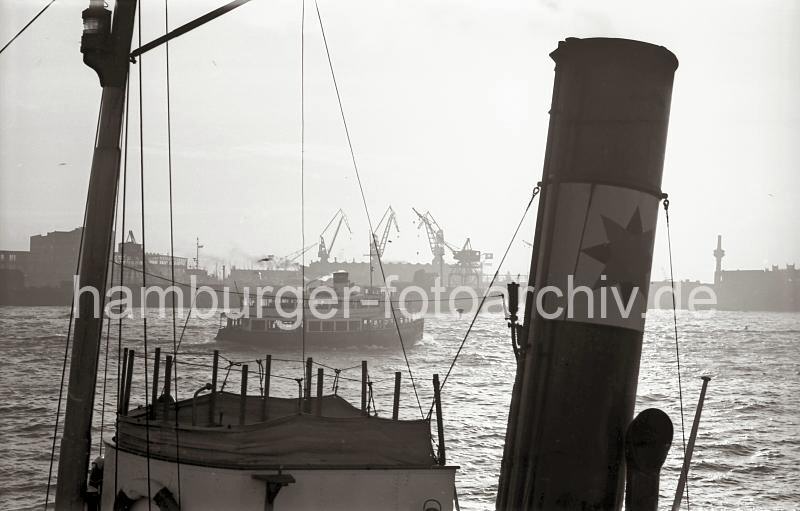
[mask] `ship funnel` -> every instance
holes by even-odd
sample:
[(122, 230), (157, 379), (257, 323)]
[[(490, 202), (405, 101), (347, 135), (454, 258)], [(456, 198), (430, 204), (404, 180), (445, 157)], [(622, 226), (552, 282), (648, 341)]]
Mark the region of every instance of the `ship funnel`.
[(529, 283), (535, 290), (535, 300), (528, 299), (517, 375), (497, 499), (497, 509), (620, 509), (625, 478), (625, 433), (633, 417), (653, 249), (659, 203), (673, 79), (678, 63), (676, 57), (663, 47), (631, 40), (568, 38), (551, 55), (556, 65), (549, 129)]

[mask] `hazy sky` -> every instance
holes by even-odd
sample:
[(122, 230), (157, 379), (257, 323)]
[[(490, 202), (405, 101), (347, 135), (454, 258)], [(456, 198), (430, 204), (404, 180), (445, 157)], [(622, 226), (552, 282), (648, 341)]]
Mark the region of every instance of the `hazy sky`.
[[(412, 207), (433, 212), (451, 243), (460, 245), (468, 235), (474, 248), (501, 256), (542, 169), (554, 67), (548, 55), (564, 37), (625, 37), (664, 45), (678, 56), (663, 187), (670, 195), (676, 277), (709, 280), (713, 271), (712, 252), (718, 232), (724, 236), (725, 268), (754, 268), (800, 261), (800, 97), (800, 3), (795, 1), (641, 2), (554, 1), (319, 0), (371, 215), (376, 222), (389, 203), (397, 210), (401, 233), (386, 250), (386, 260), (428, 261), (431, 255), (423, 232), (416, 229)], [(255, 0), (170, 45), (175, 234), (176, 255), (193, 256), (195, 236), (206, 246), (200, 257), (242, 265), (266, 254), (286, 254), (300, 248), (300, 0)], [(79, 49), (83, 0), (59, 0), (0, 57), (0, 249), (27, 249), (29, 235), (78, 226), (82, 220), (100, 91), (94, 72), (82, 64)], [(312, 2), (306, 2), (306, 241), (310, 244), (340, 206), (349, 216), (355, 234), (341, 233), (332, 255), (363, 260), (367, 250), (367, 224), (345, 139)], [(167, 187), (164, 50), (155, 50), (132, 67), (131, 102), (138, 106), (138, 66), (143, 66), (146, 223), (148, 251), (169, 251)], [(46, 0), (0, 0), (0, 43), (4, 43), (45, 4)], [(131, 112), (128, 228), (140, 235), (138, 114)], [(534, 207), (510, 253), (507, 269), (526, 272), (535, 217)], [(170, 25), (177, 26), (227, 1), (171, 0)], [(164, 32), (163, 1), (143, 0), (143, 42)], [(660, 216), (652, 277), (660, 280), (668, 270), (665, 225)]]

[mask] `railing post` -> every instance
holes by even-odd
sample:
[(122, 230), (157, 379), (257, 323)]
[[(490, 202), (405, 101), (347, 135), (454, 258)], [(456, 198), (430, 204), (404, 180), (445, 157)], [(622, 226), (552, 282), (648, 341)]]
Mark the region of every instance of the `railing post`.
[(367, 361), (362, 361), (361, 366), (362, 370), (361, 383), (361, 411), (362, 415), (367, 415), (367, 379), (368, 375), (367, 366)]
[(155, 350), (153, 371), (152, 392), (150, 406), (148, 412), (151, 419), (156, 419), (156, 403), (158, 399), (160, 364), (161, 349), (157, 346)]
[(441, 401), (439, 375), (434, 373), (433, 378), (435, 405), (437, 417), (438, 447), (438, 453), (437, 458), (440, 465), (446, 465), (446, 454), (444, 433)]
[(248, 365), (243, 363), (241, 371), (241, 391), (239, 413), (239, 425), (244, 425), (245, 423), (247, 406), (246, 407), (247, 395)]
[(398, 420), (399, 416), (400, 388), (401, 390), (401, 372), (397, 371), (395, 374), (394, 397), (393, 404), (392, 420)]
[(304, 413), (311, 413), (311, 401), (310, 403), (311, 395), (312, 374), (313, 366), (313, 361), (312, 357), (308, 357), (306, 361), (306, 368), (305, 374), (303, 404), (303, 409)]
[(316, 415), (321, 416), (322, 414), (322, 398), (323, 392), (324, 372), (324, 368), (320, 367), (317, 372), (317, 377), (316, 400)]
[(164, 400), (163, 403), (163, 409), (164, 419), (167, 419), (170, 404), (171, 390), (171, 383), (172, 371), (173, 357), (167, 354), (165, 364), (165, 377), (163, 391)]
[(268, 404), (270, 393), (271, 367), (272, 357), (271, 355), (266, 355), (265, 367), (264, 384), (264, 393), (262, 401), (262, 421), (266, 420), (268, 416)]
[(117, 411), (120, 415), (123, 413), (124, 403), (125, 386), (127, 370), (128, 353), (128, 349), (127, 347), (123, 349), (123, 354), (121, 359), (121, 363), (119, 385), (117, 397)]
[(135, 351), (132, 349), (128, 349), (128, 357), (125, 382), (124, 383), (124, 388), (122, 410), (122, 415), (127, 415), (129, 410), (130, 398), (132, 382), (132, 376), (134, 364)]
[(219, 362), (219, 350), (214, 350), (213, 355), (212, 369), (211, 394), (209, 397), (208, 422), (211, 425), (215, 424), (215, 419), (217, 395), (218, 366)]

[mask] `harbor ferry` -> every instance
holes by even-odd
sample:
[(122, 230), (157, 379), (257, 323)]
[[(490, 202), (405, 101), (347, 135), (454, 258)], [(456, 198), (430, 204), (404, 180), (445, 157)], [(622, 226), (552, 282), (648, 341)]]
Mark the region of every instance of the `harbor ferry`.
[(371, 289), (357, 293), (350, 293), (349, 273), (340, 271), (333, 273), (332, 286), (323, 285), (312, 288), (310, 296), (317, 294), (321, 297), (307, 299), (303, 308), (303, 321), (299, 321), (298, 300), (296, 296), (281, 297), (269, 296), (262, 299), (250, 298), (235, 317), (227, 316), (225, 325), (220, 328), (216, 340), (262, 344), (268, 348), (295, 347), (305, 340), (306, 345), (313, 347), (399, 346), (401, 336), (404, 343), (412, 344), (422, 339), (424, 328), (424, 317), (410, 313), (393, 302), (387, 302), (387, 294)]

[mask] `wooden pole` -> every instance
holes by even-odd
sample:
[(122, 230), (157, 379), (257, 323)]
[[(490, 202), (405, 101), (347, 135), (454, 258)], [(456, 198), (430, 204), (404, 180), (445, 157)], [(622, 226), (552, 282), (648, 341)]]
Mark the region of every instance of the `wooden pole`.
[(119, 381), (119, 385), (117, 397), (117, 412), (122, 415), (123, 411), (125, 389), (125, 386), (127, 369), (128, 351), (127, 346), (123, 351), (123, 355), (121, 361), (121, 373)]
[(243, 363), (241, 371), (241, 391), (239, 413), (239, 425), (245, 425), (246, 414), (247, 406), (246, 408), (247, 392), (248, 365)]
[(130, 50), (137, 0), (118, 0), (113, 13), (113, 22), (109, 25), (112, 13), (94, 2), (82, 13), (86, 21), (81, 46), (84, 61), (97, 72), (102, 88), (101, 104), (88, 187), (77, 287), (91, 289), (75, 297), (76, 312), (74, 324), (63, 433), (60, 449), (56, 497), (60, 509), (83, 510), (92, 442), (92, 425), (103, 322), (102, 307), (108, 284), (109, 264), (113, 251), (114, 218), (116, 207), (115, 199), (119, 181), (121, 152), (120, 148)]
[(311, 397), (311, 385), (313, 365), (313, 359), (309, 356), (306, 361), (305, 381), (304, 382), (303, 409), (304, 413), (311, 413), (311, 405), (310, 401)]
[(173, 359), (172, 355), (167, 355), (165, 363), (165, 378), (163, 390), (164, 401), (163, 402), (163, 409), (164, 419), (166, 420), (168, 415), (170, 403), (171, 391), (171, 385), (172, 369)]
[(132, 377), (134, 364), (135, 352), (133, 349), (128, 349), (128, 357), (126, 373), (126, 379), (124, 385), (123, 403), (122, 414), (127, 416), (129, 409), (132, 381)]
[(298, 386), (298, 409), (297, 407), (298, 414), (302, 413), (303, 391), (303, 378), (296, 378), (295, 381), (297, 382)]
[(215, 424), (215, 419), (217, 395), (218, 368), (219, 362), (219, 350), (214, 350), (213, 355), (212, 370), (211, 393), (209, 397), (208, 422), (210, 424)]
[(433, 378), (435, 405), (437, 417), (438, 447), (438, 462), (441, 466), (446, 464), (446, 454), (444, 433), (441, 401), (439, 375), (434, 373)]
[(262, 421), (267, 420), (268, 414), (268, 405), (270, 394), (271, 366), (272, 357), (269, 353), (266, 357), (265, 367), (264, 384), (264, 393), (262, 401)]
[(690, 436), (687, 446), (683, 464), (672, 508), (672, 511), (677, 511), (679, 510), (687, 479), (696, 439), (697, 435), (706, 392), (708, 384), (711, 378), (707, 376), (702, 377), (703, 382), (700, 395)]
[(160, 363), (161, 351), (160, 347), (156, 347), (155, 351), (153, 371), (152, 392), (149, 412), (151, 420), (156, 418), (156, 403), (158, 399), (160, 372)]
[(393, 406), (392, 419), (397, 421), (399, 417), (399, 404), (400, 400), (401, 380), (401, 372), (397, 371), (399, 372), (395, 372), (394, 398), (393, 402)]
[(321, 416), (322, 414), (322, 398), (323, 392), (324, 372), (324, 368), (320, 367), (317, 372), (317, 377), (316, 400), (316, 415)]
[(361, 365), (362, 369), (361, 384), (361, 411), (362, 415), (367, 415), (367, 379), (368, 375), (367, 366), (367, 361), (362, 361)]
[(306, 361), (304, 388), (304, 398), (306, 399), (310, 398), (311, 394), (311, 385), (313, 365), (313, 359), (309, 356)]

